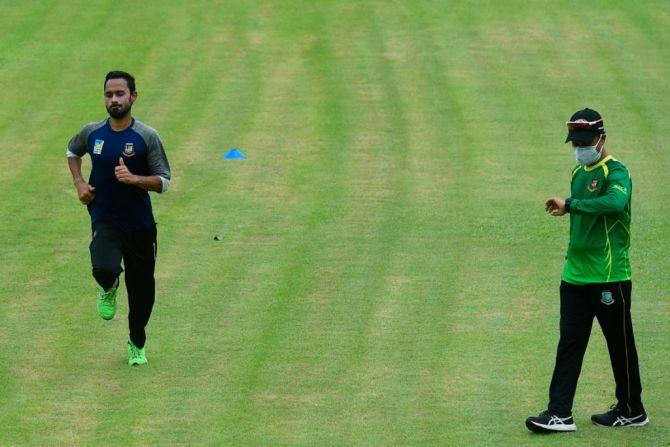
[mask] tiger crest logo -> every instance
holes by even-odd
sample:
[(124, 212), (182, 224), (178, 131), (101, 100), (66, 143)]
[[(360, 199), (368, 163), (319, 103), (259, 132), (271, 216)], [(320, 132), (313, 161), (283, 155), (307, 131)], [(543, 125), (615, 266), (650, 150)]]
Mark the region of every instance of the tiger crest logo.
[(127, 143), (126, 142), (125, 147), (123, 153), (126, 157), (131, 157), (135, 155), (134, 146), (135, 145), (131, 142)]
[(598, 186), (598, 177), (594, 177), (590, 184), (589, 184), (587, 188), (590, 192), (594, 192), (597, 190)]

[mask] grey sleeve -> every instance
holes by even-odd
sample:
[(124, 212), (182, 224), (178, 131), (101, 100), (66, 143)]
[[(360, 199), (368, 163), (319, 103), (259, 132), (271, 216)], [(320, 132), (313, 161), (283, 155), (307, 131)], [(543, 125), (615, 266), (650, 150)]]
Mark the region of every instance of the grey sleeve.
[(88, 126), (84, 126), (80, 132), (78, 133), (69, 141), (66, 154), (68, 158), (71, 157), (77, 157), (82, 158), (87, 152), (87, 139), (90, 134), (90, 130), (87, 129)]
[(164, 150), (163, 144), (158, 134), (154, 132), (148, 139), (147, 144), (148, 148), (147, 155), (147, 159), (150, 175), (158, 176), (161, 178), (162, 186), (162, 192), (166, 192), (169, 187), (171, 176), (171, 172), (168, 160)]
[(171, 172), (168, 160), (163, 147), (163, 144), (156, 130), (136, 119), (132, 128), (144, 139), (147, 146), (147, 162), (149, 175), (154, 176), (159, 176), (162, 183), (162, 188), (160, 192), (166, 192), (169, 188), (171, 176)]

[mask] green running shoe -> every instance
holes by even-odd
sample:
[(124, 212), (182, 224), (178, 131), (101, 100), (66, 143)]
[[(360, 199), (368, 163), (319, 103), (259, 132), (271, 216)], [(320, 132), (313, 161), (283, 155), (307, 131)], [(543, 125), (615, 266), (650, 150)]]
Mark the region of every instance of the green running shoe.
[(129, 366), (142, 365), (149, 363), (146, 357), (145, 349), (136, 347), (131, 341), (128, 341), (128, 350), (129, 360), (128, 362)]
[(97, 307), (100, 317), (106, 320), (111, 320), (115, 315), (117, 306), (116, 301), (117, 287), (113, 287), (106, 292), (102, 291), (102, 290), (98, 292), (98, 296)]

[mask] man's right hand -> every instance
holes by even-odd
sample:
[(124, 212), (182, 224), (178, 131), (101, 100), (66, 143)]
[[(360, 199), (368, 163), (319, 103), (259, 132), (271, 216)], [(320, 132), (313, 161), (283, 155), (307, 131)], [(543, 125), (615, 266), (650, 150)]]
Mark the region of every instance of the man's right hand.
[(550, 197), (545, 203), (545, 209), (550, 215), (555, 216), (560, 216), (564, 215), (568, 212), (565, 208), (565, 200), (558, 197)]
[(93, 201), (95, 197), (94, 192), (96, 188), (87, 183), (82, 180), (79, 181), (75, 182), (75, 186), (77, 190), (78, 196), (81, 203), (87, 205)]

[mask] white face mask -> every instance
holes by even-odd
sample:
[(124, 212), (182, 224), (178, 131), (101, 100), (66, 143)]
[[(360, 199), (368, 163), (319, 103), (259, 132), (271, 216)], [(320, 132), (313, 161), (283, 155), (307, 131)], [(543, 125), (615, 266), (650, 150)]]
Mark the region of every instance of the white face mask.
[(584, 166), (588, 166), (593, 164), (597, 162), (600, 158), (602, 152), (602, 148), (598, 152), (597, 147), (600, 142), (601, 136), (598, 141), (595, 145), (589, 146), (573, 146), (574, 155), (576, 160), (580, 165)]

